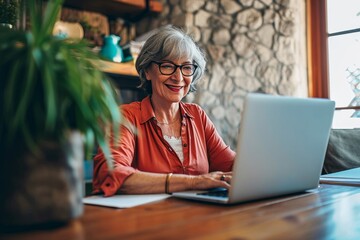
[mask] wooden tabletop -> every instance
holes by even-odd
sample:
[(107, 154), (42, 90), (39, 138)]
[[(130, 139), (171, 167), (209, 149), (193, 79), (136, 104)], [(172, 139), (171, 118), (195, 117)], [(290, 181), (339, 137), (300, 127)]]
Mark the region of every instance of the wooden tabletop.
[(79, 219), (72, 222), (67, 226), (56, 229), (44, 231), (36, 231), (25, 233), (16, 233), (5, 235), (0, 235), (0, 239), (49, 239), (53, 240), (62, 239), (103, 239), (207, 239), (317, 239), (360, 239), (360, 187), (356, 187), (336, 185), (321, 185), (319, 189), (313, 193), (305, 193), (253, 202), (239, 204), (231, 206), (222, 206), (172, 198), (127, 209), (116, 209), (86, 205), (84, 215)]

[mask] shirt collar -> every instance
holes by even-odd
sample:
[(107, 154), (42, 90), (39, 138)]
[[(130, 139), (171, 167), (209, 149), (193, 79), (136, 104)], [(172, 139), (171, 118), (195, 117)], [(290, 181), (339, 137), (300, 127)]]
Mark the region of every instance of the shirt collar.
[[(141, 124), (142, 124), (150, 120), (151, 119), (155, 118), (155, 114), (152, 107), (150, 97), (149, 95), (142, 100), (140, 104), (141, 112)], [(183, 117), (185, 117), (194, 118), (191, 113), (187, 110), (185, 103), (181, 102), (180, 103), (180, 110)]]

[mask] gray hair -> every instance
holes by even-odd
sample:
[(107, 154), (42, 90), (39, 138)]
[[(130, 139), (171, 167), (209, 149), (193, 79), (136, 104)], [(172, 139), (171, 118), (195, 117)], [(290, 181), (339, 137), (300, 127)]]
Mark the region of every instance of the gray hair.
[(145, 71), (150, 65), (152, 61), (160, 61), (166, 58), (171, 59), (178, 59), (185, 58), (192, 59), (193, 63), (197, 65), (198, 67), (194, 73), (192, 83), (191, 83), (189, 92), (197, 91), (195, 86), (198, 81), (204, 74), (206, 63), (204, 52), (199, 48), (192, 38), (183, 31), (171, 25), (168, 25), (161, 28), (148, 38), (142, 48), (136, 60), (135, 66), (140, 78), (141, 83), (139, 87), (144, 89), (148, 94), (152, 94), (151, 82), (146, 79)]

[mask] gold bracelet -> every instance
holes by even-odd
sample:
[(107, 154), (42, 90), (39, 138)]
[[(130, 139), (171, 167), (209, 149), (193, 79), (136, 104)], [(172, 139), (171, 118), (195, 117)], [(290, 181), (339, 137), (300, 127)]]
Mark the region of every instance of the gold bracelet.
[(173, 173), (168, 173), (166, 177), (165, 186), (165, 192), (166, 194), (170, 194), (169, 189), (169, 185), (170, 177), (171, 177)]

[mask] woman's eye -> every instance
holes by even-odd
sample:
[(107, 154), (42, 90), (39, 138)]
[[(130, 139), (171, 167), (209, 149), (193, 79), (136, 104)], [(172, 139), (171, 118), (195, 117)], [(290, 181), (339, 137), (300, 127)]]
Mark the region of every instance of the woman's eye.
[(174, 66), (170, 65), (162, 65), (161, 67), (164, 69), (174, 69)]
[(193, 66), (191, 65), (184, 65), (183, 68), (184, 70), (191, 71), (193, 68)]

